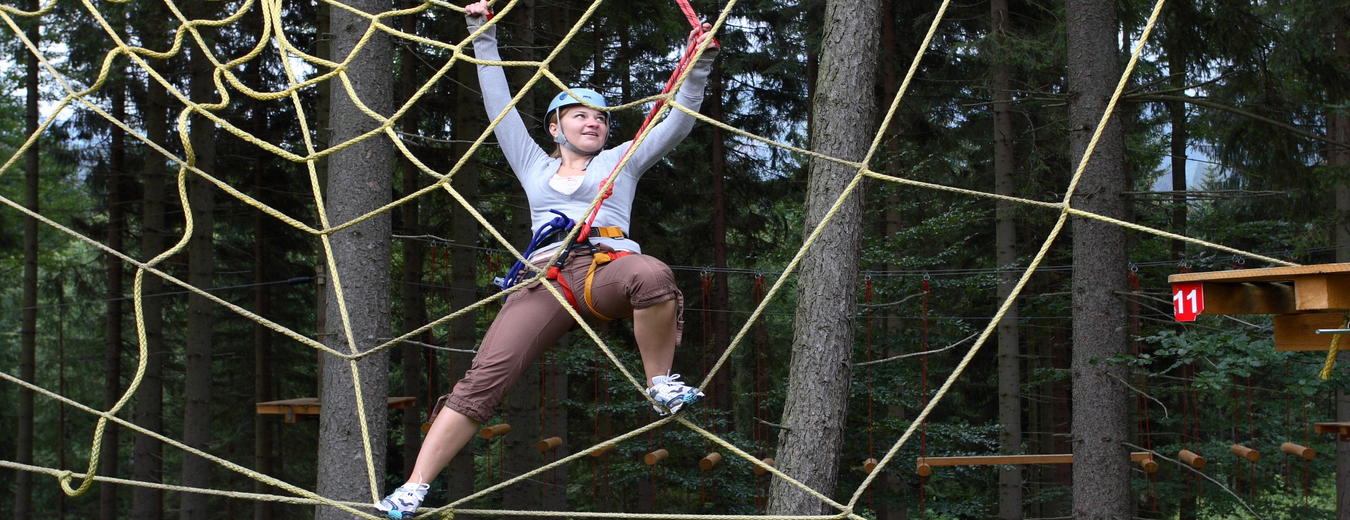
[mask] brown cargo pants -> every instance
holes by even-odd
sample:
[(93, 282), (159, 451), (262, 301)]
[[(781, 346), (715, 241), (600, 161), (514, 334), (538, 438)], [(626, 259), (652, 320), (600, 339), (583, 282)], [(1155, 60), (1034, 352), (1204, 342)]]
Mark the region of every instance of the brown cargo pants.
[[(541, 283), (551, 283), (561, 292), (556, 281), (543, 280), (511, 294), (484, 337), (470, 368), (447, 396), (441, 398), (445, 406), (481, 423), (488, 420), (506, 393), (538, 356), (575, 325), (574, 320)], [(597, 267), (592, 284), (592, 298), (597, 312), (612, 319), (632, 317), (633, 310), (672, 300), (676, 300), (675, 344), (679, 345), (682, 328), (683, 296), (676, 286), (671, 270), (665, 263), (651, 256), (631, 254)], [(573, 290), (581, 308), (579, 314), (589, 321), (598, 319), (590, 313), (583, 301), (586, 274), (592, 261), (590, 251), (573, 250), (561, 273)]]

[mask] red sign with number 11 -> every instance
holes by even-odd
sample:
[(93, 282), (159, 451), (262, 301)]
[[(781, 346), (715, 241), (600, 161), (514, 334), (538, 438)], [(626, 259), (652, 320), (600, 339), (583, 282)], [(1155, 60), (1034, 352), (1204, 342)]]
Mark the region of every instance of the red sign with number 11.
[(1184, 322), (1195, 321), (1197, 317), (1204, 309), (1203, 283), (1184, 283), (1172, 285), (1172, 300), (1175, 320)]

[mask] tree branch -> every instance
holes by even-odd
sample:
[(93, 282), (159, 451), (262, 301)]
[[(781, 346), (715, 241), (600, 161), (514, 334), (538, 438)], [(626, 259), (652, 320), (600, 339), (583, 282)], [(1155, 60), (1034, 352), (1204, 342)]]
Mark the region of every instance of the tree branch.
[(903, 354), (890, 357), (883, 359), (870, 361), (859, 363), (854, 363), (853, 366), (857, 367), (887, 362), (905, 358), (932, 354), (942, 352), (956, 347), (978, 336), (980, 333), (974, 333), (956, 342), (937, 349), (927, 351)]
[(1344, 147), (1346, 146), (1328, 138), (1298, 128), (1292, 125), (1259, 115), (1252, 112), (1220, 103), (1214, 102), (1207, 99), (1188, 96), (1180, 96), (1156, 94), (1137, 94), (1125, 96), (1128, 101), (1177, 101), (1210, 108), (1235, 114), (1281, 128), (1303, 137), (1323, 142), (1333, 147)]
[(1208, 480), (1226, 492), (1231, 496), (1255, 518), (1259, 520), (1261, 516), (1255, 512), (1252, 508), (1230, 489), (1204, 473), (1192, 467), (1188, 464), (1163, 456), (1155, 451), (1126, 442), (1120, 443), (1127, 447), (1138, 450), (1150, 452), (1154, 457), (1171, 462), (1196, 474)]
[(1164, 418), (1169, 418), (1169, 413), (1167, 407), (1161, 401), (1145, 392), (1142, 391), (1132, 386), (1122, 378), (1114, 374), (1107, 372), (1106, 375), (1112, 377), (1131, 390), (1132, 390), (1140, 395), (1153, 401), (1161, 407), (1164, 413)]

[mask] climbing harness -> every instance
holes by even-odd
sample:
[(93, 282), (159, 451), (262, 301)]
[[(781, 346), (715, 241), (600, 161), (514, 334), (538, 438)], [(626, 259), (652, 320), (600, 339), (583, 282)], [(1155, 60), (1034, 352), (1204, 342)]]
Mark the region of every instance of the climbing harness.
[[(588, 242), (582, 246), (589, 248), (592, 260), (584, 280), (583, 291), (583, 296), (587, 309), (592, 315), (605, 321), (612, 321), (613, 319), (599, 312), (594, 306), (592, 295), (592, 288), (594, 276), (598, 267), (633, 253), (629, 251), (609, 251), (601, 250)], [(567, 246), (554, 264), (547, 269), (546, 278), (557, 281), (568, 303), (579, 312), (582, 310), (570, 285), (562, 274), (562, 268), (573, 247), (577, 247), (576, 242)], [(615, 230), (619, 228), (597, 228), (587, 235), (599, 234), (594, 232), (606, 229)], [(624, 236), (619, 232), (619, 237)]]
[[(556, 210), (548, 210), (556, 215), (553, 219), (541, 226), (533, 235), (523, 254), (524, 258), (528, 259), (536, 250), (540, 246), (558, 241), (574, 228), (575, 221), (571, 219), (561, 212)], [(493, 283), (502, 290), (507, 290), (520, 282), (520, 276), (524, 269), (524, 262), (517, 260), (503, 277), (494, 278)]]
[[(613, 319), (602, 314), (595, 308), (592, 293), (594, 275), (598, 267), (633, 253), (629, 251), (610, 251), (602, 250), (588, 242), (570, 243), (566, 245), (556, 261), (546, 271), (546, 279), (557, 281), (570, 305), (575, 309), (581, 311), (571, 286), (562, 275), (562, 269), (574, 247), (587, 247), (593, 259), (584, 280), (583, 297), (587, 309), (593, 315), (608, 322)], [(555, 217), (540, 227), (533, 235), (523, 254), (527, 260), (539, 247), (559, 241), (575, 226), (576, 222), (557, 210), (549, 210)], [(503, 277), (494, 278), (493, 283), (503, 291), (519, 284), (526, 265), (518, 259)], [(594, 227), (581, 238), (626, 238), (622, 229), (616, 226)]]

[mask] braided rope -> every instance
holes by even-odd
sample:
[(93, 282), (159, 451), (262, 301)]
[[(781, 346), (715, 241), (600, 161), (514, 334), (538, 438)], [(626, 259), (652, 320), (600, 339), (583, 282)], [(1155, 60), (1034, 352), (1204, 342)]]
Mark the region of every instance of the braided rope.
[[(438, 188), (444, 190), (518, 260), (522, 255), (449, 182), (487, 140), (495, 128), (537, 82), (544, 79), (565, 91), (569, 89), (548, 67), (594, 15), (604, 0), (594, 0), (550, 54), (541, 61), (489, 61), (464, 55), (463, 48), (519, 2), (510, 0), (497, 16), (455, 45), (402, 32), (383, 22), (391, 17), (416, 15), (434, 6), (460, 12), (464, 9), (439, 0), (429, 0), (415, 7), (371, 14), (332, 0), (324, 3), (366, 19), (369, 25), (347, 56), (337, 62), (312, 56), (295, 47), (286, 36), (280, 0), (248, 0), (232, 13), (216, 20), (188, 20), (172, 1), (165, 2), (178, 22), (169, 50), (159, 51), (127, 45), (88, 0), (81, 2), (117, 46), (106, 53), (94, 83), (78, 91), (21, 32), (12, 17), (41, 17), (51, 11), (57, 1), (52, 0), (34, 12), (0, 5), (0, 16), (66, 93), (49, 116), (0, 167), (3, 176), (65, 110), (78, 102), (178, 166), (178, 192), (185, 211), (185, 230), (176, 245), (143, 263), (0, 196), (0, 202), (136, 267), (134, 297), (138, 343), (138, 367), (127, 390), (112, 408), (101, 412), (2, 372), (0, 377), (98, 417), (88, 472), (83, 474), (0, 461), (2, 467), (56, 475), (66, 493), (79, 495), (95, 480), (249, 499), (334, 506), (366, 518), (375, 518), (354, 508), (365, 505), (337, 502), (229, 462), (140, 427), (115, 416), (139, 386), (146, 362), (146, 343), (142, 307), (142, 280), (149, 272), (307, 346), (348, 361), (352, 376), (372, 497), (377, 499), (377, 483), (361, 392), (358, 360), (490, 303), (543, 277), (540, 271), (527, 282), (488, 297), (367, 350), (359, 351), (352, 331), (329, 236), (334, 233), (395, 208)], [(240, 201), (296, 229), (319, 238), (338, 302), (347, 354), (334, 349), (198, 289), (156, 268), (165, 259), (183, 249), (193, 229), (185, 185), (188, 174), (195, 174)], [(951, 1), (943, 1), (863, 161), (853, 162), (781, 143), (716, 121), (676, 102), (672, 92), (605, 109), (612, 112), (660, 101), (655, 118), (674, 109), (746, 139), (818, 159), (846, 165), (859, 170), (802, 245), (701, 383), (705, 387), (742, 341), (848, 197), (866, 177), (900, 184), (1061, 210), (1059, 218), (1026, 271), (990, 323), (997, 323), (1038, 267), (1070, 216), (1096, 219), (1138, 231), (1186, 241), (1279, 265), (1289, 265), (1282, 261), (1072, 208), (1069, 202), (1165, 1), (1158, 1), (1107, 108), (1060, 203), (997, 195), (881, 174), (867, 169)], [(458, 63), (536, 68), (533, 75), (447, 172), (437, 172), (413, 156), (393, 126)], [(194, 153), (188, 141), (188, 116), (197, 113), (222, 129), (278, 157), (305, 164), (317, 210), (317, 229), (254, 199), (195, 166)], [(264, 483), (287, 490), (302, 498), (198, 489), (95, 476), (104, 426), (109, 420)], [(364, 140), (386, 136), (404, 159), (435, 180), (419, 190), (336, 226), (329, 224), (315, 162)], [(376, 33), (451, 51), (448, 60), (390, 116), (372, 111), (355, 92), (345, 69)], [(128, 59), (185, 106), (177, 119), (184, 155), (179, 157), (110, 115), (87, 98), (103, 88), (119, 55)], [(591, 447), (623, 441), (674, 421), (840, 510), (840, 514), (825, 516), (666, 515), (458, 509), (463, 513), (526, 516), (568, 516), (602, 518), (775, 518), (786, 519), (861, 518), (852, 512), (856, 502), (880, 471), (870, 473), (847, 504), (840, 504), (678, 415), (652, 423)], [(357, 137), (317, 150), (298, 93), (335, 77), (358, 110), (378, 125)], [(297, 115), (306, 154), (301, 155), (262, 140), (215, 114), (230, 103), (228, 85), (245, 96), (262, 101), (290, 98)], [(196, 103), (153, 69), (145, 58), (163, 60), (180, 54), (187, 34), (214, 68), (212, 80), (220, 97), (213, 103)], [(257, 4), (264, 22), (258, 44), (241, 56), (221, 62), (212, 52), (197, 28), (226, 26), (244, 17)], [(251, 89), (230, 70), (261, 55), (273, 41), (287, 77), (286, 89), (271, 92)], [(992, 326), (985, 329), (929, 403), (877, 465), (884, 467), (945, 395), (992, 332)], [(542, 284), (637, 390), (645, 388), (552, 284)], [(451, 514), (460, 505), (589, 454), (589, 448), (424, 514)], [(290, 59), (296, 58), (326, 71), (299, 81)], [(717, 33), (737, 3), (732, 0), (722, 8), (711, 32)], [(651, 129), (640, 131), (617, 167), (621, 169)], [(67, 484), (76, 477), (84, 479), (77, 490)], [(587, 213), (594, 212), (601, 198), (598, 192)], [(697, 60), (707, 46), (706, 41), (690, 59)], [(675, 92), (688, 74), (676, 77)], [(610, 178), (599, 192), (610, 189), (615, 179)]]
[[(1333, 370), (1338, 354), (1342, 348), (1340, 341), (1343, 335), (1341, 334), (1333, 334), (1323, 366), (1319, 371), (1318, 377), (1323, 380), (1329, 380), (1332, 374)], [(1350, 313), (1346, 313), (1342, 321), (1346, 323), (1342, 327), (1350, 327)]]
[(1078, 182), (1084, 174), (1087, 165), (1109, 121), (1117, 102), (1121, 96), (1166, 0), (1157, 0), (1152, 12), (1106, 108), (1082, 156), (1063, 199), (1064, 208), (1036, 255), (977, 339), (919, 414), (873, 470), (861, 483), (850, 500), (850, 505), (856, 504), (866, 490), (920, 425), (925, 423), (928, 416), (967, 367), (984, 344), (993, 333), (1049, 251), (1051, 246), (1062, 231), (1071, 213), (1070, 203)]

